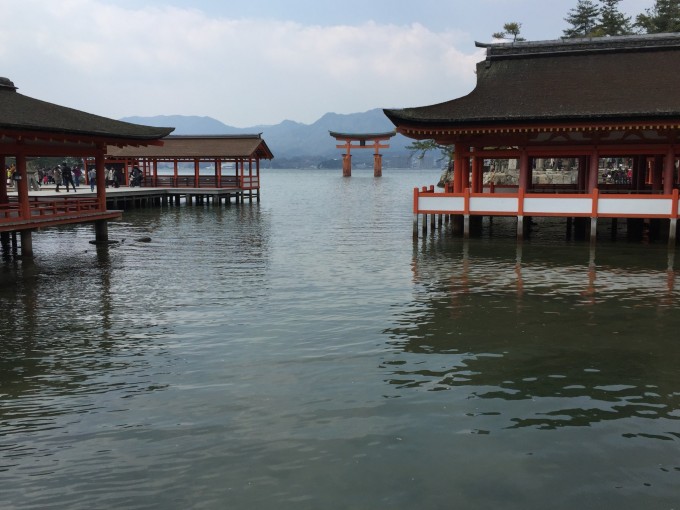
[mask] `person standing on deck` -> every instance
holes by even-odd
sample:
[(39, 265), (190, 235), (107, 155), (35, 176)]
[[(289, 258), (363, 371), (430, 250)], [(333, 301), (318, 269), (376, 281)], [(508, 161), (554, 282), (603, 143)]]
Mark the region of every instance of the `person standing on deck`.
[(88, 178), (91, 190), (92, 191), (94, 191), (96, 183), (96, 172), (94, 168), (91, 168), (88, 172)]
[(75, 185), (73, 181), (73, 177), (71, 168), (64, 162), (62, 165), (61, 174), (62, 172), (62, 180), (65, 186), (67, 192), (69, 192), (69, 182), (75, 193), (76, 191)]
[(62, 182), (62, 175), (60, 165), (57, 165), (53, 170), (52, 176), (56, 185), (55, 191), (59, 193), (59, 187), (61, 186)]
[(76, 187), (80, 187), (80, 180), (82, 175), (82, 171), (79, 166), (75, 166), (72, 171), (73, 175), (73, 179)]
[(28, 182), (29, 190), (40, 191), (39, 179), (37, 175), (38, 171), (39, 170), (31, 165), (27, 165), (27, 170)]

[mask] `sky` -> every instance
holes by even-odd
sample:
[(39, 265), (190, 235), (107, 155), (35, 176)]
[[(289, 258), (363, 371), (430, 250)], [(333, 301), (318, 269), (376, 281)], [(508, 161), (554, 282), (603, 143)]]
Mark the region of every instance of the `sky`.
[[(484, 59), (484, 50), (475, 46), (475, 42), (493, 42), (492, 34), (501, 30), (505, 22), (520, 22), (522, 36), (531, 41), (559, 38), (567, 25), (564, 19), (578, 0), (147, 0), (0, 0), (0, 77), (12, 79), (20, 94), (114, 119), (132, 116), (183, 115), (209, 116), (234, 127), (272, 125), (287, 120), (311, 124), (328, 112), (343, 114), (358, 113), (377, 108), (398, 108), (429, 105), (463, 96), (475, 88), (475, 64)], [(619, 9), (632, 17), (653, 6), (653, 0), (622, 0)]]

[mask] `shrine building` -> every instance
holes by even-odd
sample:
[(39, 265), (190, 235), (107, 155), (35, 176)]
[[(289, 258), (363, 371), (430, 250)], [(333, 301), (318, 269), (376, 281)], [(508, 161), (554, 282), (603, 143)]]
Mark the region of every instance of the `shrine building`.
[[(108, 242), (108, 221), (121, 217), (121, 211), (107, 211), (104, 164), (107, 147), (116, 146), (138, 146), (162, 144), (159, 140), (172, 132), (174, 128), (151, 127), (123, 122), (91, 114), (32, 98), (19, 93), (11, 80), (0, 77), (0, 166), (4, 174), (8, 158), (14, 158), (16, 166), (13, 182), (17, 192), (9, 195), (6, 174), (0, 178), (0, 239), (4, 249), (18, 232), (21, 237), (21, 255), (27, 257), (33, 256), (31, 232), (37, 229), (73, 223), (94, 223), (96, 241)], [(29, 196), (27, 164), (36, 157), (79, 158), (92, 160), (96, 169), (96, 197), (78, 197), (75, 193), (58, 197)]]
[[(418, 140), (430, 139), (455, 148), (453, 180), (440, 193), (432, 186), (414, 190), (414, 233), (419, 215), (453, 215), (464, 234), (469, 234), (470, 219), (485, 216), (516, 216), (519, 238), (523, 235), (526, 217), (563, 217), (589, 228), (591, 240), (595, 238), (598, 218), (625, 219), (631, 229), (643, 222), (656, 224), (672, 243), (677, 238), (678, 198), (677, 160), (680, 152), (680, 33), (664, 34), (488, 44), (475, 43), (486, 50), (486, 59), (476, 65), (477, 85), (469, 95), (431, 106), (383, 110), (402, 135)], [(572, 161), (575, 174), (573, 182), (548, 183), (536, 177), (547, 161)], [(510, 160), (517, 169), (517, 182), (496, 186), (489, 175), (501, 160)], [(609, 169), (614, 162), (622, 178), (612, 179)]]
[[(172, 135), (163, 139), (163, 145), (143, 146), (111, 146), (107, 149), (106, 165), (121, 165), (125, 181), (129, 182), (133, 168), (138, 167), (142, 174), (139, 186), (158, 188), (184, 188), (187, 198), (201, 195), (201, 190), (210, 190), (214, 193), (219, 190), (236, 197), (237, 201), (260, 199), (260, 176), (261, 160), (273, 160), (273, 154), (260, 134), (243, 134), (241, 135)], [(173, 196), (180, 198), (176, 191)]]

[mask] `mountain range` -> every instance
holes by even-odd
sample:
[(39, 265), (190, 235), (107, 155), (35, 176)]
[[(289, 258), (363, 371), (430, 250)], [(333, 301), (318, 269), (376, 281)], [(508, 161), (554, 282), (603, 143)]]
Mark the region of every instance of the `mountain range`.
[[(166, 115), (148, 117), (134, 116), (119, 119), (124, 121), (152, 126), (176, 128), (172, 135), (261, 134), (274, 156), (271, 167), (340, 167), (343, 149), (336, 149), (337, 140), (330, 136), (329, 131), (348, 133), (379, 133), (392, 131), (395, 127), (384, 114), (381, 108), (361, 113), (345, 114), (327, 113), (311, 125), (288, 120), (275, 125), (260, 125), (244, 128), (239, 128), (227, 125), (211, 117), (201, 116)], [(389, 142), (390, 148), (381, 150), (383, 157), (383, 166), (387, 168), (411, 166), (412, 152), (405, 148), (413, 141), (398, 133)], [(363, 164), (372, 165), (373, 150), (352, 150), (353, 165)], [(428, 160), (434, 164), (434, 155)]]

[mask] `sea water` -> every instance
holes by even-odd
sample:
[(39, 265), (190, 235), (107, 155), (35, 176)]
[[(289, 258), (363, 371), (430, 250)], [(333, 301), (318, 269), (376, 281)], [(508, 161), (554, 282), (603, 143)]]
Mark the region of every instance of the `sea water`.
[(486, 221), (483, 236), (465, 241), (442, 228), (413, 239), (412, 188), (437, 183), (439, 171), (385, 169), (381, 179), (364, 169), (345, 179), (336, 171), (263, 169), (261, 202), (227, 206), (183, 206), (132, 210), (109, 225), (110, 247), (94, 247), (92, 226), (72, 226), (33, 233), (34, 261), (7, 256), (0, 264), (0, 509), (223, 509), (392, 509), (433, 508), (667, 509), (680, 507), (680, 295), (676, 286), (675, 254), (664, 245), (601, 238), (595, 246), (566, 239), (564, 223), (537, 220), (531, 239), (517, 245), (512, 220)]

